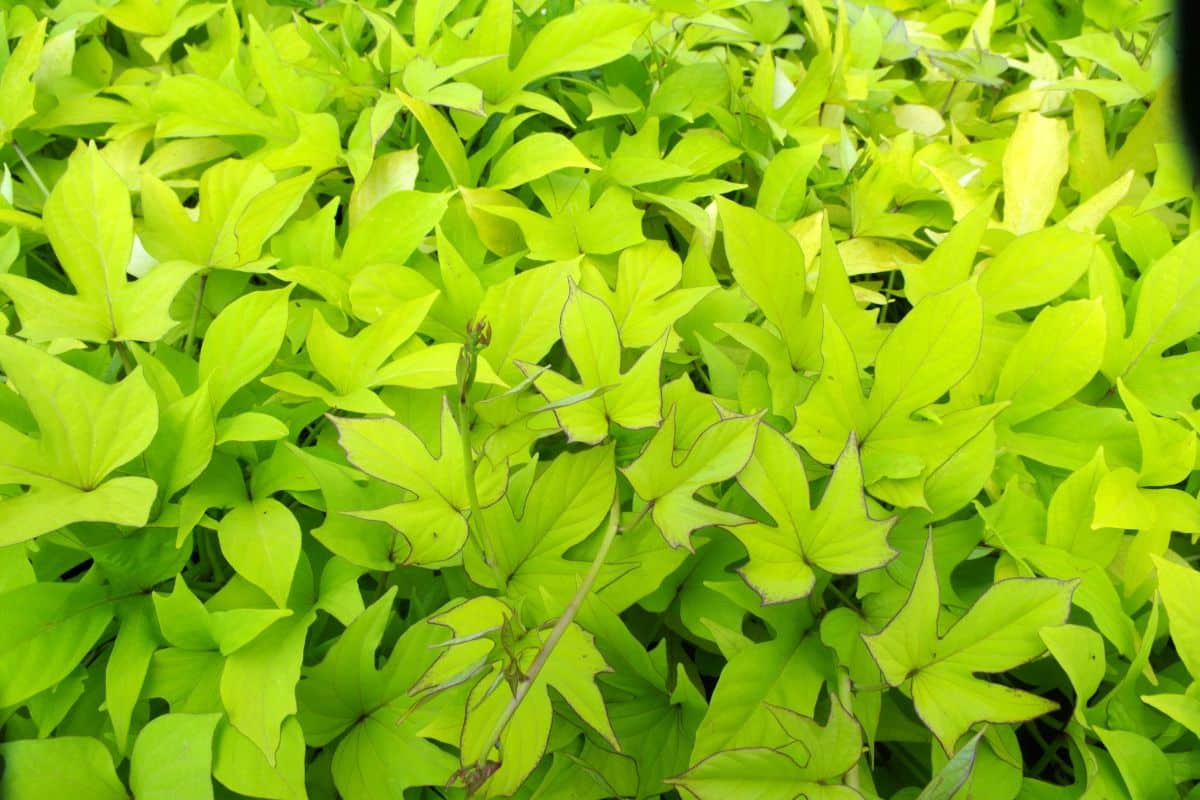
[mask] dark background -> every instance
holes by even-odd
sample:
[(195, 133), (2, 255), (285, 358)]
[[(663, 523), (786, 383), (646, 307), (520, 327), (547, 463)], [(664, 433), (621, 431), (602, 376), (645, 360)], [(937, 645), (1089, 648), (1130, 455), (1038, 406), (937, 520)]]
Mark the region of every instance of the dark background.
[(1200, 162), (1198, 146), (1200, 142), (1200, 83), (1197, 79), (1200, 68), (1200, 51), (1197, 40), (1200, 21), (1200, 8), (1197, 4), (1200, 0), (1177, 0), (1178, 40), (1179, 66), (1176, 84), (1179, 95), (1182, 122), (1194, 169)]

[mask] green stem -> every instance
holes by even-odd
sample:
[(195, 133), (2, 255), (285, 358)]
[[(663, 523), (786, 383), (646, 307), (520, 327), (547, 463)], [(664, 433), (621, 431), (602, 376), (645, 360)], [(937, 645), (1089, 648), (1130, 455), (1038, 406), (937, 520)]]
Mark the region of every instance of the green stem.
[(388, 572), (381, 570), (376, 570), (371, 572), (372, 578), (376, 581), (376, 585), (373, 591), (368, 605), (372, 605), (380, 599), (386, 591), (389, 580), (389, 576)]
[(206, 273), (201, 275), (185, 341), (183, 351), (185, 355), (190, 355), (191, 347), (195, 337), (200, 312), (202, 308), (208, 275)]
[(841, 601), (844, 607), (848, 608), (856, 614), (861, 617), (862, 613), (858, 605), (852, 598), (847, 595), (832, 581), (830, 581), (827, 588), (834, 593), (837, 598)]
[(1149, 34), (1143, 47), (1140, 52), (1133, 52), (1139, 65), (1144, 67), (1148, 58), (1157, 39), (1158, 30), (1157, 28)]
[(930, 780), (927, 769), (917, 758), (907, 751), (902, 743), (897, 743), (890, 748), (891, 753), (908, 766), (916, 780), (926, 783)]
[(950, 87), (940, 109), (941, 116), (946, 116), (953, 98), (954, 93), (958, 86), (958, 79), (952, 79)]
[(18, 143), (14, 140), (11, 144), (20, 159), (30, 174), (33, 180), (43, 194), (45, 198), (49, 198), (50, 192), (37, 171), (29, 160), (25, 153)]
[(202, 554), (206, 559), (215, 583), (219, 586), (223, 586), (228, 579), (220, 562), (221, 558), (215, 532), (206, 532), (199, 539), (200, 547)]
[(885, 683), (881, 683), (877, 684), (856, 684), (852, 687), (860, 693), (874, 693), (887, 691), (893, 687)]
[(628, 526), (619, 525), (619, 500), (615, 497), (608, 525), (587, 572), (567, 607), (557, 621), (525, 675), (518, 684), (511, 699), (497, 720), (486, 745), (481, 752), (480, 761), (476, 766), (480, 768), (486, 766), (487, 755), (498, 745), (505, 728), (516, 712), (527, 695), (561, 639), (578, 613), (598, 577), (617, 534), (622, 530), (632, 530), (638, 526), (652, 506), (648, 504), (638, 513)]
[(1043, 755), (1035, 765), (1030, 774), (1036, 776), (1041, 775), (1048, 765), (1053, 764), (1068, 775), (1073, 773), (1072, 767), (1064, 762), (1059, 754), (1059, 748), (1048, 742), (1032, 724), (1025, 729), (1037, 742), (1042, 749)]
[(475, 479), (477, 464), (470, 440), (472, 410), (469, 395), (475, 381), (479, 351), (490, 343), (491, 329), (484, 317), (468, 322), (465, 338), (456, 368), (457, 382), (457, 396), (456, 407), (465, 483), (471, 515), (468, 521), (468, 536), (472, 536), (482, 559), (492, 574), (497, 590), (503, 587), (507, 576), (501, 574), (494, 561), (499, 551), (496, 541), (492, 539), (482, 512)]
[(128, 375), (132, 373), (136, 367), (134, 360), (126, 342), (122, 341), (114, 341), (113, 344), (121, 359), (124, 369), (124, 374)]
[[(853, 716), (852, 695), (852, 690), (849, 670), (843, 667), (838, 670), (839, 675), (838, 686), (838, 700), (846, 711)], [(860, 785), (859, 764), (861, 760), (861, 751), (859, 757), (845, 777), (845, 784), (855, 790), (859, 789)]]
[(457, 407), (457, 415), (460, 434), (464, 475), (471, 515), (467, 530), (474, 533), (476, 547), (480, 550), (482, 559), (492, 573), (497, 589), (502, 589), (505, 579), (494, 563), (495, 554), (497, 550), (483, 515), (481, 504), (479, 500), (475, 476), (477, 464), (470, 440), (470, 409), (465, 390), (459, 392)]

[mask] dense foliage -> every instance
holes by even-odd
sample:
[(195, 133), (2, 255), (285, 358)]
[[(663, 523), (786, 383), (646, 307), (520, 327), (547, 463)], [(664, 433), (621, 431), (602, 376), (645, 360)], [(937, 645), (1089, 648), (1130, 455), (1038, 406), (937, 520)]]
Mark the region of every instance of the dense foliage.
[(1200, 238), (1190, 170), (1173, 123), (1167, 4), (1135, 0), (878, 0), (874, 5), (816, 0), (231, 0), (5, 0), (0, 8), (0, 287), (6, 331), (0, 349), (0, 795), (7, 800), (479, 797), (745, 800), (1200, 798), (1200, 472)]

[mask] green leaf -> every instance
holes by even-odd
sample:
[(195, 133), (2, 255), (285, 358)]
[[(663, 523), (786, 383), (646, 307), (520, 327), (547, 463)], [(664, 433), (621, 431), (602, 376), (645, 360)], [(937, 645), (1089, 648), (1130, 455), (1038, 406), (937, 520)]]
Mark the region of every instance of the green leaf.
[(1116, 532), (1093, 528), (1091, 522), (1095, 514), (1097, 492), (1108, 471), (1104, 450), (1098, 450), (1090, 461), (1064, 479), (1056, 489), (1047, 509), (1047, 524), (1046, 543), (1051, 546), (1094, 559), (1098, 563), (1106, 566), (1120, 545)]
[(796, 147), (782, 150), (776, 154), (764, 172), (755, 209), (765, 216), (778, 222), (785, 223), (798, 217), (807, 198), (807, 185), (809, 174), (820, 159), (821, 149), (819, 142), (809, 142)]
[[(656, 87), (647, 110), (652, 115), (666, 117), (673, 115), (691, 122), (727, 102), (729, 94), (729, 83), (720, 65), (710, 60), (683, 66), (675, 70)], [(672, 158), (679, 158), (673, 151)], [(686, 146), (681, 144), (676, 149)]]
[(744, 517), (703, 504), (694, 497), (704, 487), (736, 476), (750, 460), (758, 430), (758, 416), (730, 417), (713, 424), (704, 430), (680, 458), (676, 457), (676, 434), (678, 410), (672, 407), (638, 459), (622, 470), (637, 494), (651, 505), (650, 517), (671, 547), (692, 550), (691, 535), (697, 529), (710, 525), (734, 526), (749, 523)]
[(121, 623), (105, 671), (106, 706), (112, 725), (118, 751), (124, 754), (135, 706), (139, 699), (152, 657), (159, 646), (148, 604), (138, 604), (125, 607), (120, 615)]
[[(982, 314), (980, 294), (972, 283), (965, 283), (953, 289), (927, 298), (913, 309), (885, 340), (876, 357), (875, 380), (867, 406), (870, 417), (878, 421), (890, 418), (906, 418), (914, 412), (932, 403), (966, 376), (975, 363), (982, 334)], [(866, 430), (862, 438), (867, 439), (870, 433)]]
[(275, 499), (259, 499), (248, 504), (236, 506), (222, 518), (218, 528), (221, 551), (238, 573), (265, 592), (281, 608), (286, 606), (300, 554), (302, 535), (300, 527), (292, 513)]
[[(390, 689), (398, 694), (403, 688), (388, 686), (386, 678), (377, 668), (375, 651), (379, 647), (388, 615), (392, 610), (396, 591), (394, 587), (355, 619), (337, 639), (321, 663), (308, 672), (297, 689), (302, 715), (311, 742), (320, 745), (332, 740), (343, 730), (356, 722), (360, 714), (394, 698), (388, 696)], [(425, 630), (427, 626), (418, 626), (417, 630)], [(431, 652), (428, 661), (434, 660)]]
[(281, 137), (282, 129), (277, 119), (264, 113), (246, 100), (240, 92), (212, 78), (196, 74), (181, 74), (172, 76), (158, 83), (151, 97), (155, 107), (161, 115), (157, 124), (157, 135), (165, 137), (193, 137), (246, 135), (274, 139)]
[(252, 797), (272, 798), (276, 800), (294, 800), (305, 796), (304, 773), (305, 746), (300, 725), (293, 717), (284, 722), (279, 747), (273, 763), (269, 762), (266, 755), (250, 740), (224, 721), (218, 726), (215, 745), (213, 775), (222, 784), (232, 790)]
[(130, 783), (134, 796), (146, 800), (177, 798), (181, 800), (206, 800), (213, 797), (211, 776), (214, 732), (220, 718), (219, 714), (173, 714), (156, 717), (142, 729), (134, 745), (131, 757)]
[[(595, 645), (593, 637), (577, 625), (571, 624), (567, 628), (502, 735), (499, 743), (500, 767), (488, 780), (487, 789), (491, 796), (503, 796), (519, 786), (544, 754), (551, 727), (552, 708), (548, 689), (553, 688), (581, 719), (604, 738), (611, 748), (619, 747), (596, 681), (597, 675), (609, 669)], [(461, 744), (463, 760), (469, 764), (490, 753), (482, 752), (499, 714), (512, 698), (511, 687), (503, 681), (492, 691), (493, 679), (486, 673), (475, 685), (467, 702), (470, 710), (464, 724)], [(550, 634), (548, 630), (538, 632), (537, 639), (541, 645)]]
[(296, 212), (313, 181), (314, 174), (308, 171), (280, 181), (264, 164), (229, 159), (206, 169), (200, 181), (199, 211), (193, 223), (171, 190), (149, 177), (143, 177), (143, 194), (149, 194), (152, 204), (144, 204), (149, 225), (142, 233), (149, 249), (164, 258), (182, 258), (201, 265), (234, 269), (257, 270), (270, 261), (260, 258), (266, 241)]
[(339, 335), (328, 324), (323, 314), (315, 314), (306, 342), (306, 347), (316, 369), (339, 392), (344, 395), (368, 386), (380, 368), (397, 349), (415, 333), (427, 314), (436, 296), (430, 295), (405, 304), (381, 317), (352, 338)]
[(220, 678), (220, 699), (231, 725), (252, 742), (265, 758), (268, 765), (274, 767), (282, 750), (281, 743), (284, 719), (296, 713), (296, 685), (299, 681), (305, 637), (311, 619), (309, 615), (286, 618), (274, 623), (250, 643), (228, 656)]
[[(555, 416), (571, 440), (592, 444), (601, 442), (608, 436), (610, 425), (614, 424), (633, 429), (650, 428), (661, 421), (661, 395), (659, 379), (666, 338), (662, 337), (648, 349), (627, 370), (622, 371), (622, 344), (614, 314), (602, 300), (581, 290), (572, 280), (560, 320), (561, 339), (580, 377), (579, 383), (551, 371), (538, 371), (534, 378), (534, 385), (553, 405), (592, 390), (603, 390), (599, 395), (555, 407)], [(521, 367), (532, 373), (531, 367)]]
[(1112, 756), (1128, 789), (1133, 800), (1148, 800), (1175, 795), (1176, 789), (1170, 762), (1160, 749), (1148, 738), (1137, 733), (1120, 730), (1108, 730), (1098, 727), (1093, 727), (1094, 732)]
[(718, 206), (724, 231), (725, 251), (738, 286), (760, 308), (767, 319), (780, 331), (794, 365), (806, 347), (803, 341), (806, 295), (805, 258), (798, 242), (780, 226), (752, 210), (721, 199)]
[(1195, 600), (1200, 589), (1200, 573), (1189, 567), (1156, 556), (1152, 559), (1158, 575), (1158, 590), (1168, 615), (1171, 637), (1180, 658), (1193, 677), (1200, 673), (1200, 617)]
[(0, 707), (11, 707), (56, 684), (72, 672), (108, 627), (114, 612), (107, 590), (99, 586), (68, 583), (32, 583), (0, 594), (0, 610), (8, 623), (0, 629)]
[(378, 264), (403, 265), (421, 242), (441, 219), (446, 210), (449, 199), (448, 195), (413, 191), (399, 191), (378, 202), (370, 211), (354, 224), (346, 241), (339, 263), (341, 275), (352, 277), (366, 267)]
[(423, 624), (409, 628), (396, 644), (391, 658), (380, 669), (375, 655), (393, 606), (395, 588), (356, 618), (334, 644), (322, 662), (306, 674), (296, 691), (306, 736), (311, 744), (320, 745), (347, 731), (337, 745), (332, 764), (334, 782), (346, 798), (390, 798), (410, 787), (444, 783), (457, 764), (454, 759), (421, 737), (422, 728), (438, 718), (443, 706), (458, 699), (451, 694), (423, 700), (410, 697), (406, 691), (439, 654), (434, 645), (437, 628)]
[(832, 463), (838, 456), (852, 433), (869, 431), (871, 421), (862, 387), (859, 369), (851, 344), (828, 310), (823, 310), (823, 327), (821, 343), (821, 373), (802, 403), (796, 409), (796, 422), (787, 436), (800, 444), (816, 458), (826, 463)]
[(310, 476), (326, 513), (322, 524), (309, 529), (314, 538), (332, 552), (349, 562), (368, 569), (391, 569), (404, 553), (404, 545), (386, 525), (359, 519), (346, 513), (373, 503), (386, 502), (393, 498), (392, 490), (381, 483), (361, 487), (354, 481), (359, 477), (355, 471), (347, 469), (340, 463), (316, 457), (311, 452), (288, 445), (288, 450), (297, 457), (296, 471), (300, 474)]
[[(571, 181), (567, 184), (556, 187), (561, 199), (551, 204), (549, 217), (532, 211), (517, 203), (480, 204), (479, 210), (489, 215), (512, 221), (521, 232), (530, 258), (542, 261), (570, 260), (582, 253), (601, 255), (611, 254), (645, 240), (641, 224), (643, 213), (633, 202), (633, 195), (623, 187), (610, 186), (593, 203), (590, 199), (587, 182)], [(547, 176), (547, 182), (553, 185), (557, 176)]]
[(159, 629), (168, 644), (181, 648), (202, 650), (216, 647), (216, 643), (211, 634), (208, 612), (198, 598), (194, 595), (180, 576), (176, 576), (172, 592), (168, 595), (153, 593), (152, 598)]
[(558, 133), (538, 133), (521, 139), (511, 148), (502, 153), (492, 167), (488, 184), (493, 189), (504, 190), (525, 184), (557, 170), (572, 168), (599, 169), (597, 165), (584, 156), (572, 142)]
[(359, 180), (352, 195), (349, 207), (351, 220), (357, 222), (379, 202), (397, 191), (410, 191), (414, 188), (419, 169), (419, 155), (414, 149), (387, 153), (373, 160), (367, 173)]
[(721, 751), (766, 745), (780, 747), (788, 742), (776, 716), (778, 707), (810, 714), (824, 683), (823, 670), (829, 667), (824, 646), (816, 636), (808, 637), (798, 644), (794, 636), (751, 644), (729, 659), (712, 694), (707, 711), (697, 729), (691, 762), (695, 763)]
[(433, 147), (445, 165), (453, 181), (460, 186), (473, 186), (471, 171), (463, 145), (458, 135), (442, 115), (424, 101), (412, 97), (397, 89), (395, 93), (423, 128)]
[(1045, 304), (1067, 292), (1088, 270), (1094, 260), (1102, 257), (1094, 236), (1059, 226), (1031, 231), (1013, 240), (994, 258), (984, 266), (978, 281), (978, 288), (988, 315)]
[(313, 173), (304, 173), (280, 181), (265, 165), (246, 160), (227, 159), (208, 168), (200, 178), (198, 212), (194, 214), (185, 209), (171, 188), (152, 175), (142, 175), (142, 199), (146, 223), (139, 234), (148, 251), (161, 260), (181, 259), (197, 265), (234, 269), (256, 270), (269, 263), (260, 258), (267, 239), (279, 230), (296, 211), (313, 182)]
[(622, 345), (627, 348), (652, 347), (667, 332), (668, 340), (667, 351), (674, 350), (672, 326), (712, 292), (715, 287), (676, 288), (683, 276), (683, 265), (678, 256), (662, 242), (650, 240), (622, 251), (618, 261), (616, 291), (610, 291), (606, 281), (594, 270), (585, 271), (581, 285), (587, 292), (601, 298), (611, 310), (616, 320)]
[(523, 375), (514, 362), (519, 361), (534, 363), (541, 359), (561, 336), (557, 325), (570, 292), (570, 280), (579, 277), (578, 261), (567, 261), (522, 272), (488, 289), (480, 305), (479, 316), (488, 320), (492, 330), (491, 341), (481, 352), (482, 357), (490, 363), (498, 376), (509, 383), (516, 383)]
[(532, 688), (544, 690), (543, 686), (550, 686), (591, 729), (597, 732), (613, 749), (620, 749), (596, 679), (599, 674), (609, 672), (609, 667), (596, 647), (594, 637), (576, 624), (568, 627)]
[(435, 661), (420, 677), (411, 690), (414, 695), (432, 690), (440, 690), (457, 685), (481, 673), (497, 642), (490, 635), (502, 629), (512, 616), (512, 609), (503, 599), (484, 595), (456, 601), (425, 620), (425, 627), (433, 626), (448, 629), (452, 634)]
[(214, 415), (220, 411), (235, 392), (251, 382), (269, 367), (282, 344), (288, 319), (288, 298), (292, 288), (287, 288), (246, 294), (229, 304), (212, 322), (205, 335), (199, 361), (199, 380), (208, 382)]
[(32, 81), (45, 43), (46, 19), (42, 18), (23, 34), (16, 48), (9, 54), (0, 75), (0, 142), (6, 143), (11, 140), (13, 131), (23, 122), (35, 113), (36, 84)]
[[(617, 486), (612, 447), (598, 447), (576, 454), (568, 453), (558, 456), (536, 479), (523, 498), (494, 504), (483, 511), (487, 526), (499, 546), (491, 555), (490, 563), (506, 582), (506, 593), (513, 597), (523, 597), (528, 604), (540, 604), (543, 589), (555, 604), (566, 605), (585, 564), (566, 559), (566, 552), (596, 530), (610, 511)], [(479, 569), (482, 581), (487, 569)]]
[(945, 237), (921, 264), (903, 270), (905, 281), (905, 295), (915, 305), (928, 295), (945, 291), (967, 280), (971, 274), (993, 211), (996, 198), (994, 194), (977, 205), (951, 228)]
[(507, 92), (512, 92), (542, 78), (558, 73), (587, 70), (602, 65), (626, 55), (651, 21), (646, 9), (619, 3), (603, 2), (581, 7), (572, 13), (553, 19), (533, 37), (506, 82)]
[(1170, 486), (1187, 480), (1197, 464), (1197, 437), (1194, 431), (1170, 420), (1156, 418), (1125, 384), (1123, 380), (1118, 379), (1117, 386), (1119, 394), (1133, 420), (1141, 450), (1141, 465), (1138, 484), (1145, 486)]
[(197, 267), (177, 262), (156, 265), (145, 277), (131, 283), (125, 280), (133, 245), (133, 222), (127, 187), (92, 144), (78, 149), (69, 160), (67, 170), (47, 199), (44, 212), (45, 230), (64, 271), (77, 292), (66, 296), (30, 279), (12, 274), (0, 275), (0, 288), (14, 300), (22, 321), (22, 335), (37, 342), (70, 337), (96, 342), (115, 340), (156, 341), (177, 325), (169, 313), (170, 302)]
[(0, 337), (0, 363), (36, 421), (40, 436), (35, 440), (6, 427), (3, 431), (9, 463), (0, 467), (0, 480), (37, 485), (59, 483), (85, 490), (96, 489), (110, 472), (146, 450), (157, 428), (157, 404), (141, 370), (136, 370), (116, 385), (106, 384), (36, 348), (7, 337)]
[(1052, 118), (1033, 112), (1020, 114), (1016, 129), (1005, 150), (1003, 160), (1004, 204), (1004, 224), (1015, 233), (1023, 234), (1040, 229), (1053, 209), (1057, 198), (1059, 186), (1068, 169), (1068, 128), (1065, 120)]
[(819, 724), (815, 719), (778, 706), (772, 710), (778, 723), (788, 737), (795, 740), (786, 747), (793, 752), (805, 754), (802, 769), (804, 778), (813, 781), (836, 781), (858, 764), (863, 754), (862, 729), (850, 712), (836, 699), (831, 699), (828, 717), (825, 725)]
[(1182, 694), (1158, 694), (1154, 695), (1142, 695), (1140, 699), (1185, 727), (1194, 734), (1200, 735), (1200, 701), (1190, 696)]
[[(381, 386), (402, 387), (412, 389), (427, 389), (454, 386), (457, 382), (456, 366), (462, 349), (461, 344), (443, 343), (420, 349), (398, 357), (382, 367), (375, 376), (374, 382)], [(479, 361), (475, 381), (478, 385), (505, 386), (505, 381), (499, 377), (486, 361)]]
[(295, 373), (282, 373), (263, 378), (265, 384), (301, 397), (318, 397), (333, 407), (366, 414), (390, 415), (393, 411), (369, 389), (377, 384), (423, 386), (418, 377), (436, 365), (428, 363), (429, 356), (442, 353), (444, 346), (436, 346), (409, 354), (385, 366), (385, 362), (417, 331), (437, 296), (431, 294), (399, 305), (353, 336), (343, 336), (331, 327), (322, 313), (314, 313), (306, 340), (306, 350), (317, 371), (333, 388), (331, 392)]
[(1002, 412), (1000, 419), (1011, 426), (1056, 407), (1075, 395), (1093, 378), (1100, 367), (1104, 353), (1106, 322), (1103, 307), (1098, 301), (1078, 300), (1043, 309), (1010, 353), (1000, 373), (995, 395), (996, 401), (1008, 401), (1012, 404)]
[(1200, 501), (1186, 492), (1175, 489), (1145, 489), (1138, 485), (1138, 473), (1131, 469), (1122, 467), (1110, 471), (1102, 479), (1097, 491), (1095, 511), (1092, 521), (1093, 527), (1108, 528), (1126, 528), (1142, 530), (1178, 530), (1183, 532), (1200, 531)]
[[(498, 764), (487, 780), (484, 797), (501, 797), (511, 794), (526, 780), (545, 754), (554, 718), (551, 700), (543, 685), (542, 691), (529, 693), (527, 700), (522, 702), (506, 726), (499, 743), (498, 758), (488, 759)], [(465, 720), (461, 745), (463, 760), (471, 763), (491, 754), (482, 752), (488, 736), (503, 710), (512, 699), (511, 689), (503, 682), (489, 694), (487, 689), (493, 681), (487, 674), (474, 687), (466, 703), (473, 712)]]
[(948, 760), (929, 783), (922, 791), (916, 800), (949, 800), (967, 783), (975, 766), (978, 742), (984, 734), (983, 729), (975, 735)]
[[(350, 462), (368, 474), (402, 488), (416, 496), (411, 500), (373, 509), (353, 512), (356, 517), (388, 523), (408, 541), (411, 548), (406, 563), (424, 565), (440, 563), (452, 558), (463, 548), (468, 536), (467, 520), (470, 504), (464, 473), (464, 457), (460, 433), (447, 404), (443, 404), (440, 419), (440, 434), (436, 448), (432, 448), (413, 431), (401, 423), (387, 419), (335, 419), (340, 442)], [(477, 462), (475, 478), (481, 505), (490, 505), (503, 497), (507, 474), (505, 465), (495, 465), (486, 458)]]
[(103, 743), (92, 737), (64, 736), (50, 739), (25, 739), (0, 744), (0, 755), (6, 767), (0, 777), (0, 791), (6, 797), (34, 800), (54, 800), (67, 797), (86, 797), (98, 800), (128, 800), (128, 794), (118, 778), (111, 758)]
[(1132, 53), (1120, 47), (1116, 41), (1099, 33), (1089, 33), (1059, 42), (1066, 53), (1078, 59), (1086, 59), (1096, 63), (1118, 76), (1122, 82), (1128, 83), (1144, 95), (1153, 91), (1150, 74)]
[(1101, 684), (1104, 677), (1106, 664), (1103, 639), (1093, 630), (1075, 624), (1043, 628), (1040, 634), (1048, 649), (1066, 673), (1075, 691), (1077, 708), (1082, 710)]
[(409, 787), (445, 784), (457, 765), (455, 759), (439, 748), (403, 730), (398, 730), (395, 723), (372, 715), (353, 729), (338, 745), (332, 764), (333, 776), (339, 792), (348, 800), (385, 800), (396, 797)]
[(141, 528), (147, 521), (158, 489), (152, 480), (138, 477), (119, 477), (107, 481), (92, 489), (48, 485), (0, 502), (0, 546), (20, 543), (79, 522), (103, 522)]
[(192, 483), (209, 464), (217, 437), (208, 385), (204, 384), (200, 389), (185, 397), (181, 397), (162, 409), (158, 430), (145, 455), (147, 470), (162, 487), (165, 495), (170, 496)]
[(843, 451), (816, 510), (811, 508), (803, 460), (787, 438), (772, 429), (763, 427), (757, 436), (754, 454), (736, 480), (762, 507), (776, 524), (757, 523), (733, 528), (732, 533), (746, 546), (751, 561), (739, 571), (748, 584), (759, 593), (765, 603), (785, 602), (808, 596), (816, 579), (814, 567), (835, 574), (855, 574), (884, 566), (896, 553), (887, 544), (887, 534), (895, 520), (875, 520), (868, 515), (862, 480), (862, 473), (853, 439)]
[(1115, 343), (1103, 370), (1112, 379), (1123, 375), (1134, 391), (1140, 391), (1140, 373), (1148, 369), (1155, 359), (1168, 348), (1182, 341), (1200, 328), (1200, 279), (1190, 267), (1200, 246), (1200, 235), (1193, 234), (1182, 241), (1161, 258), (1156, 260), (1142, 279), (1132, 329), (1122, 343)]
[[(939, 449), (946, 453), (941, 460), (912, 458), (911, 443), (929, 434), (927, 425), (923, 435), (909, 417), (915, 412), (933, 403), (970, 373), (978, 358), (983, 331), (982, 302), (972, 283), (966, 283), (925, 299), (893, 329), (876, 356), (874, 387), (864, 402), (855, 355), (843, 331), (827, 312), (824, 321), (821, 376), (801, 405), (796, 408), (796, 424), (788, 435), (823, 462), (833, 463), (852, 432), (858, 436), (865, 458), (870, 448), (896, 449), (897, 445), (884, 443), (897, 436), (906, 441), (898, 447), (907, 452), (904, 470), (868, 468), (868, 484), (885, 475), (910, 479), (920, 474), (922, 465), (939, 465), (977, 433), (1000, 409), (983, 407), (961, 418), (963, 431), (947, 431)], [(972, 416), (977, 412), (983, 416), (982, 422)]]
[(153, 438), (158, 421), (155, 398), (139, 369), (115, 385), (105, 384), (33, 347), (6, 337), (0, 337), (0, 360), (12, 385), (19, 390), (38, 426), (40, 436), (33, 438), (0, 423), (0, 438), (8, 458), (0, 466), (0, 482), (29, 484), (32, 491), (0, 501), (0, 545), (24, 541), (78, 521), (104, 521), (137, 526), (145, 523), (157, 489), (151, 480), (137, 477), (121, 477), (104, 482), (109, 473), (142, 452)]
[(805, 769), (785, 753), (765, 748), (749, 748), (719, 752), (694, 766), (681, 776), (671, 780), (701, 800), (712, 800), (729, 797), (752, 797), (758, 800), (794, 800), (797, 796), (810, 800), (852, 800), (863, 797), (857, 790), (842, 785), (823, 785), (805, 780)]
[(214, 434), (215, 444), (220, 445), (230, 442), (268, 442), (286, 438), (289, 432), (287, 426), (274, 415), (253, 412), (246, 412), (219, 420), (215, 425)]
[(1069, 611), (1074, 584), (1047, 579), (1011, 579), (994, 584), (944, 635), (939, 633), (940, 594), (930, 538), (910, 596), (904, 606), (880, 632), (862, 637), (889, 685), (910, 683), (915, 709), (949, 755), (969, 726), (982, 721), (999, 723), (1024, 721), (1054, 710), (1058, 705), (1023, 691), (979, 680), (974, 673), (1002, 673), (1041, 655), (1045, 649), (1038, 632), (1044, 627), (1063, 624)]

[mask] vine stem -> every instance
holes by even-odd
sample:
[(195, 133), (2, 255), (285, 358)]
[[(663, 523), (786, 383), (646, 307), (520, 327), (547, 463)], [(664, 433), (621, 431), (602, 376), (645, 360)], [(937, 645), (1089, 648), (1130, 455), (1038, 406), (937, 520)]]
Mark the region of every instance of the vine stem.
[(37, 171), (32, 164), (23, 150), (15, 140), (10, 143), (20, 159), (30, 174), (35, 183), (41, 191), (45, 198), (49, 198), (50, 192)]
[(123, 364), (124, 372), (126, 376), (132, 373), (136, 367), (131, 353), (126, 342), (122, 340), (118, 340), (113, 342), (115, 348)]
[(472, 538), (480, 552), (481, 558), (492, 574), (497, 590), (502, 589), (507, 576), (502, 575), (493, 560), (498, 552), (497, 542), (493, 539), (483, 515), (476, 484), (477, 463), (470, 440), (472, 409), (469, 394), (475, 383), (479, 351), (491, 342), (491, 328), (484, 317), (468, 322), (465, 337), (456, 367), (457, 387), (456, 414), (458, 423), (465, 484), (471, 513), (467, 528), (468, 536)]
[[(838, 670), (838, 699), (847, 713), (853, 715), (851, 681), (848, 669), (843, 667)], [(860, 788), (859, 764), (861, 760), (861, 752), (859, 757), (846, 775), (845, 779), (846, 785), (855, 790)]]
[(944, 116), (946, 115), (953, 98), (954, 93), (957, 89), (958, 83), (958, 79), (953, 79), (950, 87), (940, 109), (940, 113)]
[(216, 533), (199, 537), (198, 545), (201, 552), (208, 561), (211, 574), (215, 582), (222, 585), (226, 582), (227, 577), (220, 561), (221, 555)]
[(481, 754), (479, 766), (485, 766), (489, 752), (498, 745), (505, 728), (517, 711), (570, 625), (574, 620), (596, 581), (618, 533), (622, 530), (631, 530), (637, 527), (653, 505), (648, 503), (628, 525), (623, 527), (619, 524), (620, 512), (619, 498), (614, 498), (610, 519), (597, 551), (593, 558), (588, 570), (567, 607), (562, 613), (525, 674), (514, 691), (512, 697), (498, 719)]
[(856, 602), (844, 592), (831, 580), (826, 588), (834, 593), (837, 598), (841, 601), (844, 607), (848, 608), (861, 618), (863, 616), (861, 610)]
[(502, 589), (505, 580), (492, 560), (496, 550), (484, 517), (479, 499), (475, 476), (477, 464), (470, 440), (470, 410), (465, 389), (458, 394), (457, 413), (461, 444), (464, 478), (471, 513), (467, 531), (475, 533), (475, 543), (480, 551), (482, 559), (492, 573), (497, 589)]
[(208, 275), (206, 272), (200, 276), (196, 297), (193, 307), (188, 329), (185, 339), (183, 351), (186, 355), (190, 355), (191, 347), (194, 340), (200, 312), (202, 308)]

